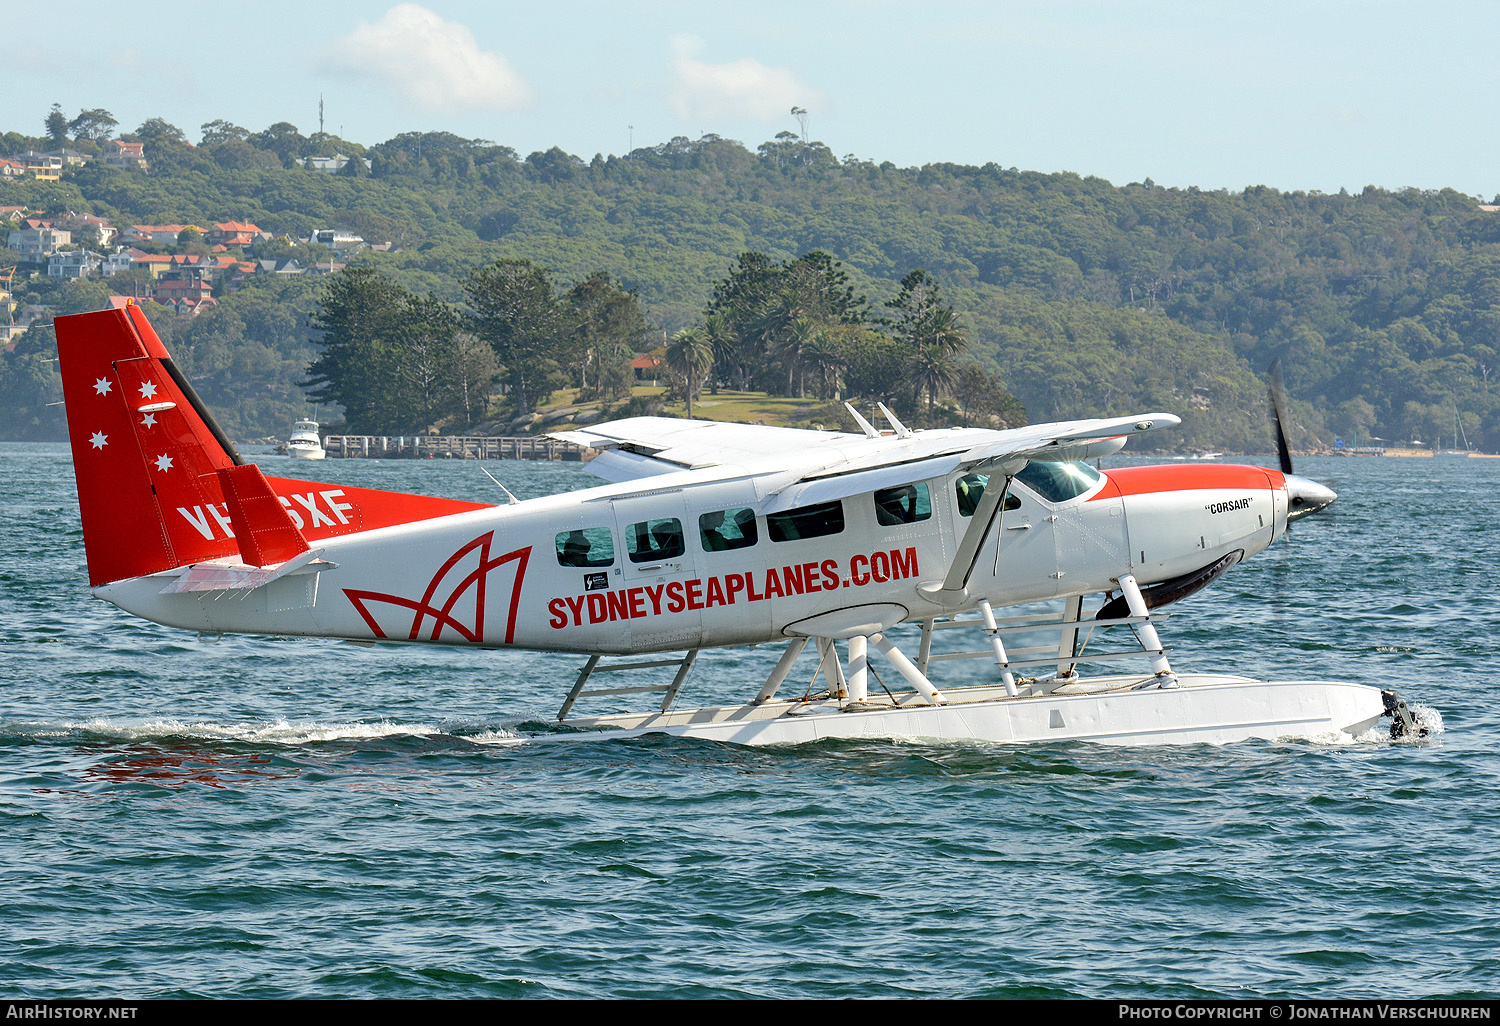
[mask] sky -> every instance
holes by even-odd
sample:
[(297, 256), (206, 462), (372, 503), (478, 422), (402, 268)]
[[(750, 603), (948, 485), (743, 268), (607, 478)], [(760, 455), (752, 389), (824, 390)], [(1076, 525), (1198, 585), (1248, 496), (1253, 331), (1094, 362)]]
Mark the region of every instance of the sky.
[(1160, 185), (1236, 190), (1259, 183), (1284, 190), (1451, 188), (1490, 200), (1500, 189), (1500, 0), (1118, 1), (758, 0), (513, 3), (508, 0), (314, 3), (265, 0), (197, 5), (80, 1), (69, 6), (64, 28), (55, 9), (26, 0), (0, 0), (0, 22), (6, 29), (0, 129), (39, 134), (53, 102), (69, 114), (102, 106), (127, 130), (160, 116), (197, 141), (202, 123), (222, 118), (256, 131), (281, 120), (315, 132), (322, 97), (327, 131), (370, 146), (407, 130), (444, 131), (512, 146), (521, 155), (556, 145), (584, 159), (711, 132), (755, 147), (780, 132), (802, 130), (791, 108), (806, 110), (808, 135), (844, 155), (907, 167), (946, 162), (1098, 176), (1119, 184), (1150, 178)]

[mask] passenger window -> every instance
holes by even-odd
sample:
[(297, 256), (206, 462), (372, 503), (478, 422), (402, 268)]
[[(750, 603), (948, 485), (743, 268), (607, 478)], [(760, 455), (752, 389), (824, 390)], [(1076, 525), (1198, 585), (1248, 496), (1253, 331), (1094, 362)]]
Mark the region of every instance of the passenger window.
[(631, 562), (636, 563), (675, 558), (684, 554), (685, 546), (681, 522), (675, 518), (662, 518), (632, 524), (626, 531), (627, 553)]
[(888, 489), (878, 490), (873, 493), (877, 522), (883, 526), (894, 526), (926, 520), (932, 515), (928, 486), (924, 483), (916, 483)]
[(758, 536), (754, 511), (748, 508), (739, 508), (706, 513), (699, 517), (702, 548), (707, 552), (723, 551), (752, 546), (756, 543)]
[(1060, 503), (1089, 491), (1101, 479), (1101, 474), (1088, 464), (1080, 462), (1059, 462), (1031, 460), (1015, 477), (1051, 503)]
[(968, 474), (958, 479), (955, 485), (958, 511), (962, 517), (968, 518), (973, 516), (979, 502), (983, 495), (988, 482), (988, 475), (978, 474)]
[(774, 543), (815, 538), (840, 533), (844, 528), (844, 518), (841, 501), (834, 501), (794, 509), (783, 513), (767, 515), (766, 520), (769, 536)]
[(558, 533), (555, 541), (559, 565), (567, 567), (598, 567), (611, 565), (614, 561), (612, 534), (608, 528), (595, 527)]

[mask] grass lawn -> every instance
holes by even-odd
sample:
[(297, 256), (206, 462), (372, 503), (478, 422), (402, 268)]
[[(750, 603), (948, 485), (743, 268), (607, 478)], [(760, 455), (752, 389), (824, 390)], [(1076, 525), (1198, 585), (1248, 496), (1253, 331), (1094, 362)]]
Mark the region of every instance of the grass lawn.
[[(693, 404), (692, 415), (694, 419), (784, 426), (802, 414), (826, 404), (825, 400), (769, 396), (763, 393), (721, 390), (716, 396), (705, 391)], [(582, 410), (598, 408), (601, 404), (595, 400), (577, 405), (574, 401), (578, 391), (566, 388), (555, 393), (549, 403), (539, 411), (545, 414), (552, 410), (575, 406)], [(632, 389), (632, 396), (660, 397), (668, 390), (663, 386), (638, 386)], [(680, 400), (664, 405), (664, 413), (683, 417), (687, 416), (686, 404)]]

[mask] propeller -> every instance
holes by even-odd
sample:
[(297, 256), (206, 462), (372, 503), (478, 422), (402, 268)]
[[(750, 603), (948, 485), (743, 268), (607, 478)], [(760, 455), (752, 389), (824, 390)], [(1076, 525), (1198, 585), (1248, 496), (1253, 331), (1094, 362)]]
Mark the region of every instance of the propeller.
[(1295, 474), (1285, 429), (1286, 417), (1286, 406), (1278, 358), (1271, 367), (1269, 388), (1274, 430), (1281, 470), (1285, 478), (1288, 492), (1288, 523), (1320, 511), (1333, 503), (1338, 496), (1330, 487)]

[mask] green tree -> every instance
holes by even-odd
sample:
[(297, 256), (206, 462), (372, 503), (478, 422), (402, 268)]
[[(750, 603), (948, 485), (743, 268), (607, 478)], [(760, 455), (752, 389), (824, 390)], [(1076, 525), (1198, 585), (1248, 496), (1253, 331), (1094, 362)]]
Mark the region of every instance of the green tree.
[(272, 152), (281, 160), (284, 167), (291, 168), (296, 159), (307, 155), (308, 140), (300, 134), (296, 126), (288, 122), (279, 122), (250, 137), (247, 141), (256, 148)]
[(572, 286), (563, 298), (575, 337), (571, 349), (581, 393), (591, 388), (611, 400), (630, 387), (629, 361), (647, 329), (637, 296), (616, 284), (607, 272), (597, 271)]
[(492, 347), (509, 387), (509, 393), (516, 415), (529, 413), (534, 406), (544, 402), (556, 384), (557, 358), (562, 354), (569, 339), (567, 320), (558, 302), (550, 273), (528, 261), (507, 257), (472, 273), (463, 286), (473, 311), (473, 332)]
[(59, 104), (54, 103), (44, 121), (46, 135), (56, 148), (66, 143), (68, 138), (69, 121)]
[(328, 277), (317, 299), (317, 308), (310, 321), (319, 353), (306, 372), (310, 398), (321, 403), (339, 403), (344, 409), (347, 422), (352, 430), (376, 432), (391, 422), (390, 385), (397, 373), (396, 342), (403, 328), (402, 320), (409, 308), (411, 294), (369, 267), (354, 267)]
[(200, 126), (201, 138), (200, 144), (206, 146), (212, 146), (232, 141), (245, 141), (250, 135), (248, 130), (238, 125), (223, 119), (217, 119), (204, 123)]
[(118, 122), (109, 111), (101, 108), (81, 110), (78, 116), (68, 122), (68, 129), (76, 139), (101, 143), (108, 140)]
[(142, 123), (134, 133), (139, 140), (151, 146), (181, 146), (189, 144), (187, 138), (180, 129), (159, 117), (153, 117)]

